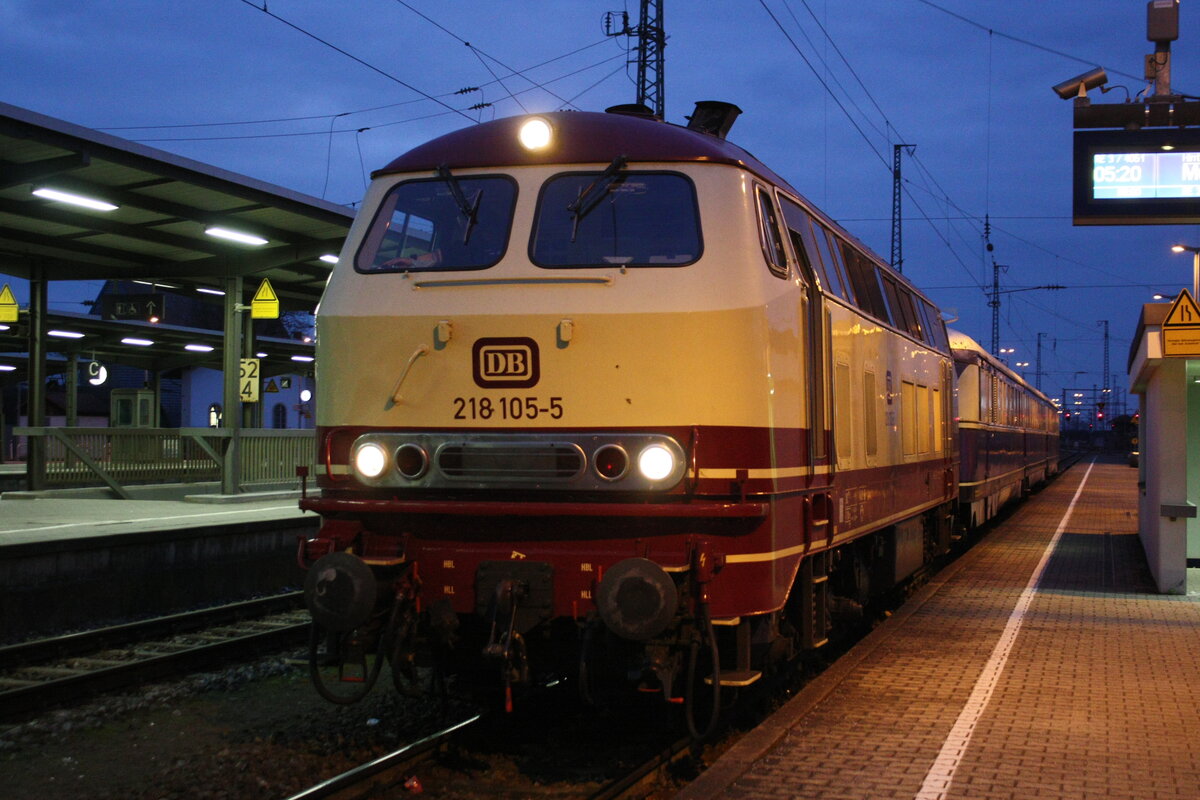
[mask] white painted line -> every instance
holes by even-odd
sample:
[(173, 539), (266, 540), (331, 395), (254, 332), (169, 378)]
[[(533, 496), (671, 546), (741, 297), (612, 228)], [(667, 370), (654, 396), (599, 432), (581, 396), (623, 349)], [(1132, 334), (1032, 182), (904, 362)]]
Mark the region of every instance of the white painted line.
[(189, 520), (212, 516), (222, 516), (242, 513), (283, 510), (299, 510), (297, 505), (286, 505), (262, 508), (246, 508), (227, 511), (213, 512), (199, 512), (195, 514), (186, 514), (170, 516), (156, 516), (141, 518), (101, 520), (40, 526), (20, 529), (0, 529), (0, 534), (9, 534), (38, 532), (75, 527), (93, 527), (105, 525), (113, 525), (188, 519)]
[(976, 726), (993, 694), (1029, 607), (1036, 593), (1036, 588), (1071, 516), (1094, 465), (1095, 459), (1089, 465), (1061, 521), (1009, 617), (1007, 624), (980, 675), (973, 690), (916, 795), (916, 800), (944, 800), (959, 766), (965, 755)]

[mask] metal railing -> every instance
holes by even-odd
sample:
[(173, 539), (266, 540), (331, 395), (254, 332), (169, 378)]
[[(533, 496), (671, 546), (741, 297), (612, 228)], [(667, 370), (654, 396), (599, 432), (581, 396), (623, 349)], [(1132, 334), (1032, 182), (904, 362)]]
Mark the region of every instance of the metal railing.
[(296, 466), (315, 466), (315, 431), (307, 429), (241, 429), (238, 434), (237, 463), (232, 466), (226, 458), (234, 433), (226, 428), (174, 428), (17, 427), (13, 434), (44, 439), (45, 467), (29, 477), (29, 488), (42, 489), (107, 486), (122, 498), (130, 496), (124, 487), (134, 485), (225, 481), (225, 469), (235, 468), (237, 487), (299, 488)]

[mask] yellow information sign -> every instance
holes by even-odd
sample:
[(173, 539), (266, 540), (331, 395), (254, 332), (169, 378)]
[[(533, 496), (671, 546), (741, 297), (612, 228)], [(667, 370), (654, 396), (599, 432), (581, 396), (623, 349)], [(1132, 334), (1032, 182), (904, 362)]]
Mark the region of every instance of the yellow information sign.
[(0, 291), (0, 323), (15, 323), (19, 321), (19, 307), (10, 286), (6, 283)]
[(1172, 305), (1163, 323), (1161, 332), (1163, 357), (1200, 357), (1200, 308), (1187, 289), (1183, 289)]
[(251, 319), (277, 319), (279, 315), (279, 300), (268, 279), (264, 279), (257, 290), (251, 302)]

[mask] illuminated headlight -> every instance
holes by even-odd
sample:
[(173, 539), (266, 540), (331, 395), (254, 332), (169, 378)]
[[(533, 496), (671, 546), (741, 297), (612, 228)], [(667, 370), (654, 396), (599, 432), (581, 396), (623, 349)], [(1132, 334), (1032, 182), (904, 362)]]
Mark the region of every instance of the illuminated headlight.
[(378, 444), (366, 443), (357, 448), (354, 455), (354, 466), (359, 475), (371, 479), (379, 477), (385, 470), (388, 459), (386, 451)]
[(638, 457), (638, 468), (641, 475), (647, 480), (656, 482), (661, 481), (673, 474), (676, 468), (676, 456), (666, 447), (659, 444), (652, 444), (643, 449)]
[(552, 129), (549, 123), (541, 118), (535, 117), (523, 122), (519, 132), (519, 140), (526, 149), (535, 151), (540, 150), (548, 146), (552, 139)]

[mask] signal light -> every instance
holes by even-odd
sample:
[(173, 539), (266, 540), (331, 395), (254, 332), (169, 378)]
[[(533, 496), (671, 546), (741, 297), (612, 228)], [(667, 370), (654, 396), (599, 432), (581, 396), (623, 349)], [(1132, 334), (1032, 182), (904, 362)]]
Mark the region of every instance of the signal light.
[(619, 479), (625, 475), (629, 465), (628, 455), (622, 447), (615, 445), (605, 445), (598, 449), (593, 457), (594, 468), (599, 476), (607, 480), (614, 481)]

